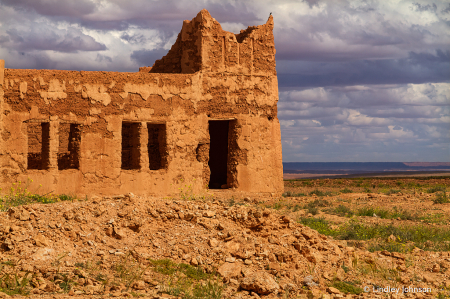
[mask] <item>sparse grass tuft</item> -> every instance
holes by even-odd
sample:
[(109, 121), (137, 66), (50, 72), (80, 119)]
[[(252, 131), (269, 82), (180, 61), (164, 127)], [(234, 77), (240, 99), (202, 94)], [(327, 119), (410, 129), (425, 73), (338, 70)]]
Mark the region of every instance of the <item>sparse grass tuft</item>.
[(365, 207), (358, 209), (355, 214), (358, 216), (367, 216), (371, 217), (375, 216), (384, 219), (396, 219), (398, 218), (402, 220), (417, 220), (419, 216), (411, 214), (410, 212), (405, 210), (401, 210), (396, 207), (393, 208), (393, 211), (387, 210), (388, 209), (369, 207)]
[(134, 259), (130, 252), (128, 253), (116, 264), (113, 267), (116, 273), (116, 276), (121, 279), (124, 283), (128, 290), (134, 282), (141, 279), (144, 273), (148, 267), (144, 268), (142, 266), (139, 262)]
[(242, 202), (236, 201), (233, 195), (228, 201), (227, 203), (229, 207), (232, 207), (236, 205), (244, 205), (244, 203)]
[(172, 275), (178, 272), (183, 273), (187, 277), (195, 280), (199, 280), (208, 278), (212, 275), (204, 272), (201, 268), (182, 263), (178, 264), (168, 259), (162, 259), (158, 260), (150, 260), (153, 267), (153, 271), (166, 275)]
[[(369, 246), (369, 251), (383, 250), (394, 251), (398, 251), (402, 252), (411, 250), (415, 246), (424, 250), (431, 251), (450, 251), (450, 242), (446, 242), (450, 239), (450, 229), (446, 227), (442, 228), (436, 227), (430, 227), (423, 225), (411, 225), (395, 226), (391, 224), (387, 225), (383, 224), (373, 225), (367, 225), (356, 220), (352, 220), (333, 229), (328, 221), (322, 218), (300, 218), (300, 222), (305, 225), (318, 231), (319, 233), (335, 237), (336, 239), (349, 240), (360, 240), (373, 241), (374, 245)], [(396, 237), (396, 241), (390, 241), (388, 238), (392, 235)]]
[(313, 201), (309, 202), (302, 207), (305, 209), (307, 209), (308, 213), (310, 213), (313, 215), (317, 215), (319, 211), (318, 207), (325, 207), (330, 205), (332, 204), (328, 201), (323, 199), (316, 199)]
[(162, 259), (160, 260), (150, 260), (154, 271), (169, 276), (169, 278), (164, 281), (163, 292), (173, 296), (175, 296), (187, 299), (198, 299), (205, 298), (218, 299), (222, 297), (224, 286), (214, 274), (205, 273), (201, 268), (181, 263), (179, 264), (167, 259)]
[(16, 269), (17, 262), (8, 260), (9, 261), (0, 262), (0, 292), (5, 293), (10, 296), (17, 295), (25, 296), (28, 295), (32, 287), (31, 287), (30, 283), (33, 277), (33, 274), (28, 272), (22, 273)]
[(348, 188), (345, 188), (339, 191), (341, 193), (353, 193), (353, 191), (352, 190)]
[(329, 191), (324, 192), (317, 189), (315, 189), (315, 190), (309, 193), (309, 195), (315, 195), (321, 197), (333, 194)]

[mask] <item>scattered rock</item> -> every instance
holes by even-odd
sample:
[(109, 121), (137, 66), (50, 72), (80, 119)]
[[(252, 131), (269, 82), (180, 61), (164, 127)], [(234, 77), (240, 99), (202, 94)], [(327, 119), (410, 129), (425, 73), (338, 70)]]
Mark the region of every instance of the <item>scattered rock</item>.
[(329, 287), (327, 288), (327, 292), (329, 292), (331, 294), (340, 294), (340, 291), (337, 289), (333, 287)]
[(432, 268), (432, 272), (439, 273), (441, 269), (439, 264), (434, 264)]
[(239, 277), (240, 273), (241, 273), (242, 267), (240, 263), (228, 263), (226, 262), (219, 267), (217, 271), (225, 280), (228, 280), (232, 278), (236, 278)]
[(137, 280), (139, 281), (135, 281), (132, 285), (132, 289), (133, 288), (137, 290), (144, 290), (146, 286), (145, 282), (141, 280)]
[(198, 260), (194, 257), (193, 257), (190, 262), (191, 265), (198, 266), (199, 264)]
[(280, 291), (280, 287), (271, 275), (266, 272), (262, 271), (257, 271), (244, 278), (241, 283), (240, 286), (242, 289), (255, 292), (260, 295), (264, 295)]
[(218, 246), (219, 245), (219, 241), (217, 239), (213, 238), (209, 240), (208, 243), (212, 248), (213, 246), (213, 248)]
[(390, 242), (394, 242), (398, 239), (393, 235), (392, 234), (388, 237), (388, 241)]
[(433, 277), (427, 274), (424, 274), (422, 278), (423, 280), (424, 281), (429, 283), (433, 283), (435, 280)]
[(34, 237), (34, 241), (36, 246), (43, 247), (48, 247), (50, 245), (49, 242), (46, 237), (41, 234), (38, 234), (38, 235)]
[(124, 239), (126, 236), (126, 234), (124, 230), (116, 226), (113, 229), (113, 236), (120, 240), (120, 239)]

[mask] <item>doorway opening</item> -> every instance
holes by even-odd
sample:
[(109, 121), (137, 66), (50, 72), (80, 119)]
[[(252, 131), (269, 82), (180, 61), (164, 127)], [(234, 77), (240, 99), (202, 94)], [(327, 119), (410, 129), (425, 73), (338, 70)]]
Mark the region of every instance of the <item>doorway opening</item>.
[(209, 154), (209, 164), (210, 172), (209, 189), (224, 189), (228, 188), (227, 184), (228, 168), (228, 158), (229, 152), (228, 143), (228, 135), (230, 124), (230, 120), (210, 120), (209, 123), (210, 145)]

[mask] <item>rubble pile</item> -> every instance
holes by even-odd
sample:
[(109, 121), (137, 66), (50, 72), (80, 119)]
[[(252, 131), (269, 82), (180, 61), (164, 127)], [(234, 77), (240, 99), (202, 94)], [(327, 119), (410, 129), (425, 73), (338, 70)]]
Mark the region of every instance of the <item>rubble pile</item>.
[[(367, 296), (372, 297), (376, 293), (346, 294), (330, 286), (333, 281), (358, 281), (363, 286), (384, 285), (375, 272), (395, 271), (396, 283), (406, 286), (437, 288), (450, 286), (450, 258), (447, 252), (435, 253), (424, 252), (417, 248), (411, 255), (386, 252), (369, 252), (346, 246), (346, 242), (334, 240), (298, 223), (286, 216), (256, 204), (242, 203), (231, 206), (224, 200), (217, 199), (210, 201), (187, 201), (158, 198), (139, 198), (131, 194), (113, 197), (94, 197), (88, 201), (62, 202), (48, 205), (38, 204), (15, 207), (0, 214), (0, 260), (4, 263), (14, 261), (21, 275), (30, 275), (31, 296), (40, 296), (51, 293), (55, 296), (124, 296), (132, 291), (151, 298), (172, 297), (164, 293), (164, 277), (147, 266), (153, 260), (169, 259), (176, 263), (186, 263), (219, 276), (224, 286), (223, 298), (270, 297), (284, 294), (289, 297), (302, 296), (332, 298)], [(107, 284), (97, 276), (90, 275), (83, 265), (96, 265), (98, 272), (105, 277), (114, 276), (115, 267), (125, 256), (131, 256), (134, 262), (142, 264), (145, 270), (130, 286)], [(65, 289), (61, 288), (62, 277), (58, 283), (59, 272), (76, 282)], [(366, 275), (361, 275), (364, 266), (375, 271)]]

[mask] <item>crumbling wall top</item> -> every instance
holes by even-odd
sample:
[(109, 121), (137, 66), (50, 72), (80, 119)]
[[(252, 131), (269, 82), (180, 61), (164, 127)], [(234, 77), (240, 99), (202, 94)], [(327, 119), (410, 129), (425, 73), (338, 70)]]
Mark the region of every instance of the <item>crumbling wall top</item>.
[(159, 73), (193, 73), (199, 71), (207, 71), (251, 74), (259, 72), (263, 72), (267, 74), (276, 74), (275, 69), (275, 51), (273, 33), (274, 20), (271, 15), (265, 24), (257, 26), (251, 26), (237, 34), (223, 30), (219, 22), (214, 19), (205, 8), (197, 16), (190, 21), (185, 20), (175, 43), (169, 51), (168, 54), (161, 59), (156, 61), (151, 69), (140, 69), (144, 72)]

